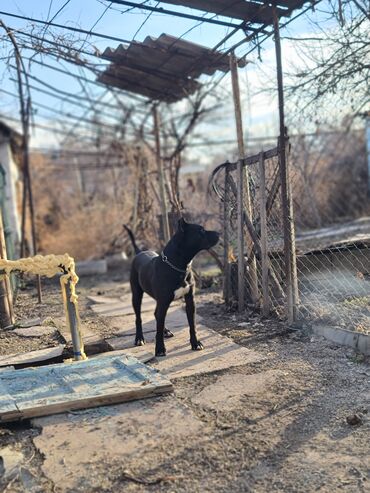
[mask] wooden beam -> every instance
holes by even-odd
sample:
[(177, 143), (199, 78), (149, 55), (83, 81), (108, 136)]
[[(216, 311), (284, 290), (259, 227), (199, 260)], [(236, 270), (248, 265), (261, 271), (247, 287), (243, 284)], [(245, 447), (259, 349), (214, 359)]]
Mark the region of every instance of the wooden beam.
[(264, 316), (268, 316), (270, 307), (269, 294), (269, 276), (267, 234), (267, 226), (266, 203), (266, 194), (265, 165), (263, 155), (263, 151), (260, 155), (259, 165), (260, 181), (260, 205), (261, 247), (261, 259), (262, 281), (262, 312)]
[(165, 182), (164, 176), (163, 165), (161, 154), (160, 140), (159, 127), (159, 119), (157, 105), (153, 105), (153, 115), (154, 129), (156, 152), (156, 160), (158, 172), (160, 198), (161, 212), (163, 224), (164, 239), (165, 243), (168, 243), (170, 236), (169, 224), (168, 220), (166, 199)]
[[(230, 64), (234, 106), (239, 159), (237, 165), (237, 200), (238, 208), (237, 212), (238, 216), (238, 312), (244, 311), (245, 298), (244, 293), (245, 290), (244, 285), (245, 281), (244, 276), (244, 233), (243, 222), (244, 200), (243, 194), (245, 190), (246, 213), (252, 220), (252, 211), (250, 195), (249, 174), (246, 168), (244, 173), (243, 160), (245, 153), (240, 96), (237, 59), (234, 53), (230, 57)], [(256, 261), (252, 258), (249, 268), (251, 298), (254, 303), (258, 303), (258, 287)]]

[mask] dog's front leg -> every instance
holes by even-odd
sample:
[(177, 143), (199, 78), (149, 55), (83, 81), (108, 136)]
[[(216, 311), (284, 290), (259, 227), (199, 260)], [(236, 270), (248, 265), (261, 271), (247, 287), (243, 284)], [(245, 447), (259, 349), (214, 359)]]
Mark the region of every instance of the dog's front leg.
[(186, 313), (189, 325), (190, 336), (190, 340), (191, 346), (193, 350), (202, 350), (203, 346), (201, 342), (197, 339), (195, 323), (195, 307), (193, 289), (191, 289), (190, 292), (185, 295)]
[(169, 305), (168, 303), (157, 302), (156, 310), (155, 311), (156, 324), (157, 326), (156, 337), (155, 356), (166, 356), (166, 350), (164, 342), (165, 320), (167, 312)]

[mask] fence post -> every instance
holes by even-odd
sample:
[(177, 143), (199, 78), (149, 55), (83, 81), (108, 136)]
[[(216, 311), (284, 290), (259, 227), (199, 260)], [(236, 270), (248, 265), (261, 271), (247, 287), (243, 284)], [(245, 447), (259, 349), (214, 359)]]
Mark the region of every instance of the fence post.
[(229, 261), (230, 237), (230, 194), (229, 177), (230, 171), (228, 166), (226, 164), (225, 169), (224, 196), (224, 222), (223, 226), (224, 248), (224, 279), (223, 290), (225, 302), (228, 305), (230, 301), (230, 265)]
[(284, 105), (283, 79), (280, 38), (279, 22), (275, 6), (273, 12), (276, 62), (280, 125), (279, 148), (279, 164), (281, 180), (282, 205), (284, 236), (284, 249), (286, 276), (286, 288), (288, 316), (288, 320), (291, 324), (296, 321), (298, 296), (295, 248), (295, 234), (294, 230), (292, 202), (290, 190), (289, 175), (289, 163), (287, 159), (287, 141), (285, 124)]
[[(1, 273), (0, 280), (0, 327), (3, 329), (12, 326), (14, 323), (13, 302), (12, 295), (12, 291), (8, 275), (4, 272), (5, 273)], [(7, 256), (5, 240), (2, 217), (2, 211), (0, 207), (0, 258), (7, 261)]]
[(270, 304), (269, 295), (269, 264), (267, 242), (267, 227), (266, 204), (266, 187), (265, 172), (264, 153), (261, 151), (259, 158), (260, 186), (260, 215), (261, 237), (261, 259), (262, 281), (262, 314), (266, 317), (269, 313)]
[(159, 119), (157, 107), (155, 104), (153, 107), (153, 113), (154, 131), (156, 151), (156, 160), (158, 172), (159, 185), (160, 197), (160, 202), (162, 218), (163, 230), (165, 243), (167, 243), (170, 238), (169, 225), (167, 213), (166, 195), (165, 184), (165, 180), (162, 161), (160, 144), (159, 125)]
[[(243, 161), (245, 154), (241, 107), (237, 60), (233, 52), (230, 56), (230, 64), (236, 128), (238, 147), (238, 153), (239, 157), (237, 167), (237, 188), (238, 240), (238, 312), (243, 311), (245, 306), (245, 271), (243, 227), (244, 223), (243, 219), (244, 211), (243, 195), (245, 189), (246, 213), (252, 223), (252, 211), (250, 195), (249, 176), (247, 168), (244, 170)], [(258, 300), (258, 287), (256, 261), (252, 252), (252, 255), (249, 270), (251, 297), (255, 304)], [(251, 245), (252, 240), (248, 241)]]

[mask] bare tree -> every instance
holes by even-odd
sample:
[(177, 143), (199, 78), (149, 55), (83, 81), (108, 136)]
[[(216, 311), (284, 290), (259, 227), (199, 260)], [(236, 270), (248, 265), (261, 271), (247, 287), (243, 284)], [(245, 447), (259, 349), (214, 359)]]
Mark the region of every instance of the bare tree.
[(329, 0), (327, 9), (319, 15), (315, 21), (311, 21), (314, 29), (314, 34), (307, 38), (285, 38), (293, 41), (299, 57), (299, 63), (294, 66), (287, 78), (290, 82), (287, 86), (287, 95), (299, 112), (305, 110), (304, 114), (311, 116), (313, 120), (317, 119), (318, 107), (327, 110), (335, 109), (336, 116), (338, 109), (342, 109), (343, 113), (355, 116), (363, 112), (366, 106), (370, 101), (370, 80), (369, 76), (370, 62), (370, 13), (368, 0)]

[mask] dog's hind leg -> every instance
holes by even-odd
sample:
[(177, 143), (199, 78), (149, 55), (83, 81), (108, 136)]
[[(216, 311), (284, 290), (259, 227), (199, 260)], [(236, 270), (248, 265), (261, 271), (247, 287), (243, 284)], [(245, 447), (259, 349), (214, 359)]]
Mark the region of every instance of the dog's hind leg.
[(135, 346), (141, 346), (145, 344), (145, 341), (142, 328), (141, 310), (141, 306), (143, 297), (143, 290), (139, 285), (135, 283), (136, 284), (131, 284), (132, 294), (132, 303), (135, 314), (136, 335), (135, 336)]
[(201, 350), (204, 348), (201, 342), (197, 338), (195, 323), (195, 307), (193, 294), (193, 290), (191, 288), (190, 292), (185, 295), (186, 313), (189, 325), (190, 336), (190, 340), (191, 346), (193, 350)]

